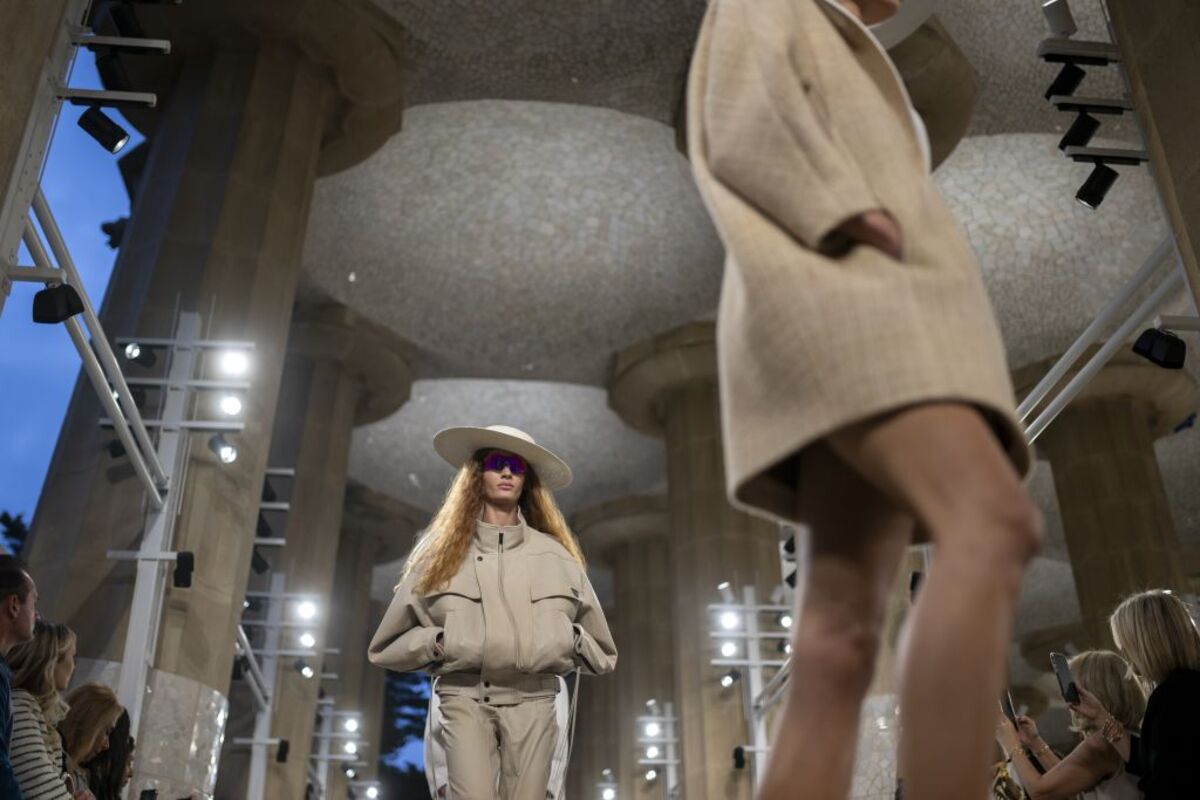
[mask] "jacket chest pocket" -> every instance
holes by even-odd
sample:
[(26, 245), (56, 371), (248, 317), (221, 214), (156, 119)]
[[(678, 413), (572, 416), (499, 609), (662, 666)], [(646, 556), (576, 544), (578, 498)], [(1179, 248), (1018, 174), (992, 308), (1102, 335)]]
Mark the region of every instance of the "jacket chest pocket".
[(528, 671), (542, 673), (566, 674), (574, 668), (574, 636), (573, 623), (577, 615), (580, 602), (578, 585), (566, 571), (555, 565), (549, 568), (533, 570), (530, 582), (531, 613), (533, 629), (536, 633), (527, 665)]
[(569, 622), (575, 619), (580, 603), (580, 590), (574, 581), (562, 569), (534, 570), (530, 583), (530, 598), (533, 609), (535, 620), (541, 615), (551, 615), (558, 614), (566, 617)]
[(450, 672), (479, 671), (482, 661), (485, 633), (481, 591), (478, 582), (473, 573), (461, 572), (454, 576), (445, 588), (430, 596), (428, 601), (432, 620), (442, 626), (444, 659), (439, 672)]

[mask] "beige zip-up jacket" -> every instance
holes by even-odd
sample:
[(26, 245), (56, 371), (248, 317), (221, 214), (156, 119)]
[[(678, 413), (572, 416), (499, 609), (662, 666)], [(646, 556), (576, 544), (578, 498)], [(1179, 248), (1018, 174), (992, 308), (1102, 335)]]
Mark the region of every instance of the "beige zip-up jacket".
[(434, 687), (441, 692), (478, 694), (487, 702), (497, 703), (556, 693), (559, 682), (553, 677), (577, 670), (595, 676), (613, 671), (618, 656), (607, 622), (585, 571), (557, 541), (520, 521), (516, 526), (497, 526), (480, 521), (466, 559), (448, 584), (423, 596), (412, 592), (417, 575), (410, 575), (400, 584), (369, 647), (368, 658), (373, 664), (399, 671), (426, 670), (439, 677)]

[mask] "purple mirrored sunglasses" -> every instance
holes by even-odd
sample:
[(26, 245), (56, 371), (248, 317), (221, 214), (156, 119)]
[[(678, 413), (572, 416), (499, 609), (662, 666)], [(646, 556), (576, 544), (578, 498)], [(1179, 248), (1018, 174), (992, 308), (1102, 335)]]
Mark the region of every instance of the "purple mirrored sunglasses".
[(524, 475), (529, 467), (527, 463), (521, 456), (501, 451), (491, 451), (483, 456), (481, 463), (484, 471), (502, 472), (506, 466), (513, 475)]

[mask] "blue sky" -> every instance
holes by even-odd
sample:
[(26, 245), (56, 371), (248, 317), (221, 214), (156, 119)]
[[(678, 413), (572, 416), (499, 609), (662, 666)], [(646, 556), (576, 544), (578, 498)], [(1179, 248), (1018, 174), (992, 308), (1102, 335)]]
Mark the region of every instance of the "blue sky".
[[(31, 320), (32, 298), (41, 285), (18, 282), (4, 306), (0, 319), (0, 416), (4, 432), (0, 439), (0, 510), (24, 514), (27, 521), (32, 517), (81, 361), (62, 326), (34, 325)], [(133, 135), (121, 154), (110, 155), (76, 125), (84, 109), (63, 104), (42, 176), (42, 187), (81, 274), (86, 291), (98, 307), (111, 274), (115, 252), (109, 248), (99, 225), (129, 214), (129, 202), (117, 165), (118, 157), (142, 141), (142, 137), (115, 111), (106, 112)], [(70, 85), (79, 88), (101, 88), (92, 53), (81, 49), (72, 70)], [(22, 247), (21, 264), (32, 263)]]

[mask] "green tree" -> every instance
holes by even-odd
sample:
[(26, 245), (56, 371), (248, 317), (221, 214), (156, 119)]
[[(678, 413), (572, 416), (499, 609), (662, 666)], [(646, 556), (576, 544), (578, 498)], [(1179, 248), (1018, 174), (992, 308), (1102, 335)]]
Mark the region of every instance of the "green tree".
[(0, 515), (0, 534), (9, 553), (16, 554), (20, 553), (29, 534), (29, 529), (23, 518), (23, 514), (19, 513), (14, 516), (4, 510)]

